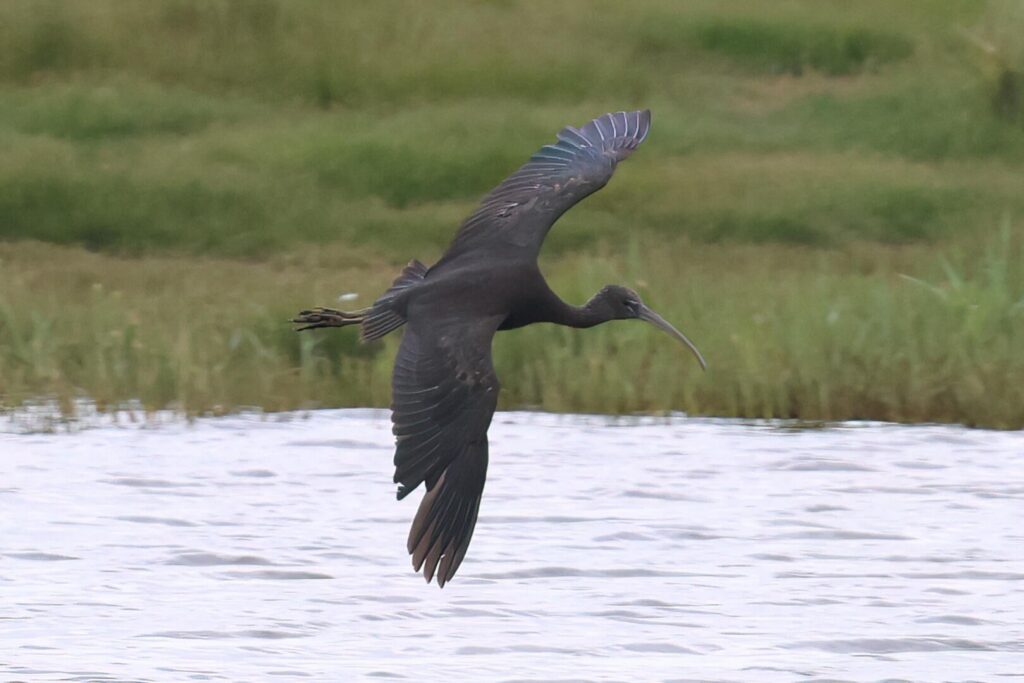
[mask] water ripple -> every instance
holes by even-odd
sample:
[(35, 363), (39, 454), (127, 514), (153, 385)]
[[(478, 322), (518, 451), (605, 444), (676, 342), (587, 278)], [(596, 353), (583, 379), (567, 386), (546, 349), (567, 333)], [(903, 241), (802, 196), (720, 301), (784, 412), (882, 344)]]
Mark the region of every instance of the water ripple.
[(47, 562), (79, 560), (81, 558), (74, 556), (61, 554), (41, 552), (15, 552), (11, 553), (4, 553), (4, 556), (16, 559)]
[(164, 564), (173, 565), (196, 566), (243, 565), (273, 565), (274, 563), (261, 557), (249, 555), (229, 555), (206, 552), (185, 552), (177, 555), (165, 561)]
[(164, 638), (194, 640), (211, 640), (247, 638), (275, 640), (306, 637), (308, 634), (270, 630), (243, 630), (234, 632), (216, 631), (167, 631), (142, 634), (138, 637), (147, 638)]
[(103, 483), (138, 488), (177, 488), (194, 486), (194, 484), (175, 482), (159, 479), (149, 479), (124, 477), (119, 478), (99, 480)]
[(176, 527), (195, 527), (199, 525), (189, 521), (175, 518), (160, 517), (141, 515), (130, 515), (128, 516), (120, 516), (112, 518), (117, 520), (145, 524), (153, 524)]
[(223, 576), (234, 579), (254, 579), (277, 580), (314, 580), (333, 579), (334, 577), (324, 573), (305, 571), (279, 570), (258, 570), (256, 571), (238, 571), (224, 572)]
[(956, 638), (937, 638), (923, 637), (921, 638), (858, 639), (842, 640), (806, 641), (788, 644), (782, 647), (817, 649), (830, 652), (853, 654), (885, 654), (911, 652), (932, 652), (961, 650), (974, 651), (988, 651), (999, 650), (1024, 651), (1019, 643), (988, 643)]

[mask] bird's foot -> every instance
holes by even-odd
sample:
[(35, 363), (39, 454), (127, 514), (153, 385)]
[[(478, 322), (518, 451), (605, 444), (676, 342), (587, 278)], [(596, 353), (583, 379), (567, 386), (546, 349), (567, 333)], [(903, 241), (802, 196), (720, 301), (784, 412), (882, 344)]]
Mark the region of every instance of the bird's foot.
[(318, 307), (311, 309), (303, 310), (289, 322), (304, 325), (295, 331), (329, 327), (341, 327), (361, 323), (363, 318), (362, 312), (350, 313), (329, 308)]

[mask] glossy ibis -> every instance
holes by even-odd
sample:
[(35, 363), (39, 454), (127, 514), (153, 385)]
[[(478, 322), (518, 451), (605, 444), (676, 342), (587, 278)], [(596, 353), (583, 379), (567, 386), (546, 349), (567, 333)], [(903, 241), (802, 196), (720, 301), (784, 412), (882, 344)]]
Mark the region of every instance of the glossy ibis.
[(567, 210), (608, 183), (618, 162), (628, 157), (647, 136), (650, 126), (650, 111), (608, 113), (579, 128), (566, 127), (557, 134), (558, 142), (542, 147), (521, 167), (490, 192), (462, 225), (445, 253), (433, 267), (411, 260), (391, 286), (371, 307), (350, 313), (322, 307), (303, 311), (292, 321), (304, 325), (300, 330), (360, 324), (362, 340), (376, 340), (405, 324), (406, 328), (393, 369), (392, 424), (397, 443), (394, 461), (398, 500), (403, 498), (424, 482), (427, 488), (408, 535), (407, 548), (416, 571), (422, 570), (428, 582), (436, 574), (440, 586), (451, 580), (465, 556), (476, 522), (488, 464), (488, 428), (495, 410), (500, 385), (492, 364), (492, 339), (497, 332), (544, 321), (584, 329), (612, 320), (635, 319), (647, 321), (674, 336), (695, 354), (702, 367), (706, 364), (693, 342), (645, 305), (635, 290), (609, 284), (580, 307), (565, 303), (550, 289), (537, 265), (538, 253), (551, 226)]

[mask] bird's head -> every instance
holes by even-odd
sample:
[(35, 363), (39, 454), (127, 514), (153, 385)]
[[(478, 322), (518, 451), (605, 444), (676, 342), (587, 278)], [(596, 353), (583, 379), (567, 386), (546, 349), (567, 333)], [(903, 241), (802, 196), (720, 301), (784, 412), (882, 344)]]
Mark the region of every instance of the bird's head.
[(681, 332), (654, 311), (644, 304), (639, 294), (635, 290), (619, 285), (607, 285), (592, 300), (591, 305), (599, 309), (602, 315), (610, 319), (637, 319), (645, 321), (666, 332), (685, 345), (696, 357), (702, 368), (706, 370), (706, 362), (697, 347)]

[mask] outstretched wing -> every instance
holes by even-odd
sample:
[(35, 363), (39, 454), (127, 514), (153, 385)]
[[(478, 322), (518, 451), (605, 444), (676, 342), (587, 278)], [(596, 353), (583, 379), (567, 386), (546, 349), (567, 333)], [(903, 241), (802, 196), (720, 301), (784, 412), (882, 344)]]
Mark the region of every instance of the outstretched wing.
[(411, 528), (407, 546), (417, 572), (422, 568), (428, 583), (436, 572), (440, 587), (452, 578), (463, 560), (473, 533), (486, 476), (488, 456), (487, 430), (494, 412), (500, 387), (491, 362), (491, 342), (500, 320), (463, 322), (433, 320), (424, 325), (412, 320), (406, 330), (396, 360), (393, 377), (392, 423), (397, 440), (394, 481), (399, 484), (399, 500), (424, 482), (427, 489)]
[(603, 187), (610, 179), (618, 162), (629, 156), (646, 137), (650, 128), (650, 110), (637, 111), (609, 113), (597, 118), (580, 128), (567, 127), (558, 133), (556, 143), (544, 146), (523, 166), (507, 178), (484, 198), (475, 212), (464, 222), (441, 261), (449, 260), (460, 254), (490, 247), (506, 248), (510, 245), (525, 248), (530, 255), (536, 256), (550, 227), (566, 211), (582, 199)]

